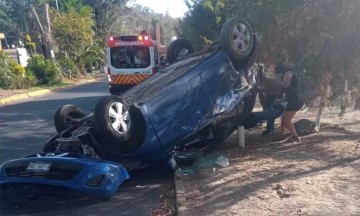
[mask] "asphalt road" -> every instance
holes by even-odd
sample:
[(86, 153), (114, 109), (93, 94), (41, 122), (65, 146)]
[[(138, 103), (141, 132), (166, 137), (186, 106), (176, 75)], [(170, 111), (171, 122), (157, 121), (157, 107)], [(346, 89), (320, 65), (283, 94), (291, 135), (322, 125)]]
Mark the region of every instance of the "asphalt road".
[[(159, 198), (164, 191), (172, 187), (172, 175), (164, 166), (154, 166), (146, 169), (131, 171), (130, 174), (131, 178), (121, 185), (119, 190), (110, 201), (104, 202), (86, 197), (60, 196), (48, 197), (40, 197), (35, 200), (30, 200), (15, 194), (8, 197), (2, 197), (0, 205), (0, 215), (95, 215), (149, 215), (152, 209), (158, 208), (160, 203)], [(0, 106), (0, 163), (34, 153), (42, 152), (42, 148), (44, 144), (50, 137), (56, 133), (53, 123), (53, 116), (56, 110), (61, 106), (65, 104), (75, 104), (82, 108), (85, 112), (89, 112), (100, 98), (109, 95), (106, 80), (95, 82), (66, 89), (42, 96)]]

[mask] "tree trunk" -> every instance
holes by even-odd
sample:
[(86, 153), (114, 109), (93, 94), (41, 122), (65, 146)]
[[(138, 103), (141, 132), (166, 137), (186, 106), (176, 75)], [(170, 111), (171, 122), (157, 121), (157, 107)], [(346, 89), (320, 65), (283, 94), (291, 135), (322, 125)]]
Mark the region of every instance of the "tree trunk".
[(37, 13), (33, 5), (30, 5), (31, 10), (39, 27), (42, 35), (43, 34), (45, 33), (45, 32), (39, 18)]
[(44, 35), (46, 43), (46, 56), (53, 62), (55, 61), (55, 57), (54, 55), (52, 43), (53, 45), (53, 43), (51, 31), (51, 27), (49, 13), (49, 6), (46, 2), (46, 4), (44, 4), (45, 24), (45, 33)]
[(50, 24), (49, 11), (49, 5), (45, 3), (44, 7), (45, 21), (46, 19), (45, 26), (43, 26), (35, 9), (33, 5), (30, 5), (31, 10), (40, 29), (41, 33), (41, 41), (44, 46), (43, 52), (44, 52), (45, 57), (54, 61), (54, 56), (52, 46), (52, 40)]

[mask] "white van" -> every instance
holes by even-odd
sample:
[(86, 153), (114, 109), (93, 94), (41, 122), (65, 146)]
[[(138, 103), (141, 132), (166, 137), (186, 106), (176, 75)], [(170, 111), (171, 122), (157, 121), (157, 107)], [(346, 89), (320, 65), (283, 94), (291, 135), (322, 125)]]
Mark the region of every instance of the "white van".
[(125, 91), (135, 85), (146, 79), (149, 75), (156, 73), (160, 63), (160, 59), (156, 41), (152, 40), (149, 35), (135, 35), (113, 36), (108, 37), (106, 50), (107, 60), (107, 70), (109, 82), (109, 90), (111, 94), (118, 94)]

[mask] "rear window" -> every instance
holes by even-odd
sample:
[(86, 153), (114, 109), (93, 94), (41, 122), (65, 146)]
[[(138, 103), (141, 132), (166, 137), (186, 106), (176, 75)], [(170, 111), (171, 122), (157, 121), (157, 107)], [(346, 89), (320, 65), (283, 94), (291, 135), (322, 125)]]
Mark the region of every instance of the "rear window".
[(119, 46), (121, 47), (116, 47), (110, 48), (111, 64), (114, 68), (119, 68), (117, 69), (126, 68), (147, 68), (150, 64), (150, 49), (149, 47), (139, 46)]

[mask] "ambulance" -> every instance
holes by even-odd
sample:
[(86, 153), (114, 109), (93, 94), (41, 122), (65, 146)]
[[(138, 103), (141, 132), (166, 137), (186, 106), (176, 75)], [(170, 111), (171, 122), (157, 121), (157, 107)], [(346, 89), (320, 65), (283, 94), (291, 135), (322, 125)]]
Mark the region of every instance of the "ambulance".
[(149, 35), (145, 33), (137, 35), (110, 36), (107, 40), (107, 46), (106, 50), (107, 60), (107, 69), (109, 84), (109, 90), (112, 95), (117, 95), (138, 84), (153, 74), (157, 72), (158, 67), (160, 64), (160, 58), (159, 49), (156, 41), (151, 39)]

